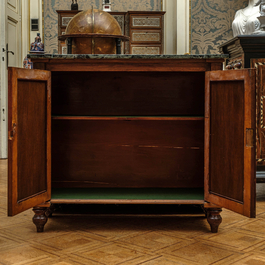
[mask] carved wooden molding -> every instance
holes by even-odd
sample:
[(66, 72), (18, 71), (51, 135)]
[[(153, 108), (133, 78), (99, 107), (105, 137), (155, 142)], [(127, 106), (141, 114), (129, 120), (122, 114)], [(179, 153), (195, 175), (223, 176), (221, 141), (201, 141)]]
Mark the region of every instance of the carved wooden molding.
[(264, 165), (265, 163), (265, 159), (259, 158), (258, 159), (259, 154), (258, 149), (258, 145), (260, 142), (261, 135), (259, 135), (263, 132), (259, 130), (261, 129), (265, 129), (264, 118), (264, 112), (263, 107), (264, 109), (264, 103), (265, 95), (262, 95), (262, 91), (258, 91), (260, 90), (260, 83), (258, 69), (259, 66), (265, 65), (265, 59), (257, 59), (260, 61), (256, 61), (254, 64), (255, 69), (256, 67), (256, 92), (257, 112), (256, 120), (257, 118), (256, 137), (257, 144), (256, 149), (256, 158), (257, 164), (262, 165)]
[(233, 70), (233, 69), (235, 70), (244, 68), (244, 65), (242, 57), (241, 58), (231, 59), (227, 60), (227, 64), (226, 69), (229, 70)]
[(264, 123), (264, 121), (263, 108), (264, 100), (265, 96), (261, 96), (260, 103), (260, 126), (261, 128), (265, 128)]

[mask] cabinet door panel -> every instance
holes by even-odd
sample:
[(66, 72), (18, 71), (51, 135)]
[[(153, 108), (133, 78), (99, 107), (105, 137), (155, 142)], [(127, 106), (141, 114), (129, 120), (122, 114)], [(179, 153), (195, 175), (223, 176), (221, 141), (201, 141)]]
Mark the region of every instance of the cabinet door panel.
[(255, 69), (246, 69), (245, 70), (229, 71), (214, 71), (206, 73), (206, 87), (205, 136), (205, 200), (212, 203), (250, 217), (255, 217), (255, 130)]
[(51, 148), (51, 77), (50, 72), (39, 70), (31, 70), (15, 68), (9, 68), (9, 115), (8, 126), (9, 134), (8, 149), (9, 153), (8, 168), (8, 215), (14, 215), (44, 202), (50, 199), (51, 189), (50, 185), (51, 181), (51, 160), (50, 158)]

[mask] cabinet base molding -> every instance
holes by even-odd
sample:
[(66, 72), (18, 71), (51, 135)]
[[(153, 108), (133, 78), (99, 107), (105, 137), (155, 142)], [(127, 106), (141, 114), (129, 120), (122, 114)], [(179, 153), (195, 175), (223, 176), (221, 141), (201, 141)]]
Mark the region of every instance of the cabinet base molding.
[[(44, 227), (47, 222), (49, 217), (51, 217), (56, 208), (54, 204), (51, 204), (50, 207), (44, 206), (44, 205), (32, 208), (35, 214), (33, 218), (32, 217), (33, 222), (36, 226), (37, 230), (37, 232), (42, 232), (44, 231)], [(222, 210), (222, 208), (216, 208), (218, 207), (212, 208), (205, 206), (205, 207), (201, 205), (204, 211), (208, 222), (211, 228), (211, 232), (213, 233), (217, 233), (218, 231), (219, 226), (222, 222), (222, 218), (220, 214)]]

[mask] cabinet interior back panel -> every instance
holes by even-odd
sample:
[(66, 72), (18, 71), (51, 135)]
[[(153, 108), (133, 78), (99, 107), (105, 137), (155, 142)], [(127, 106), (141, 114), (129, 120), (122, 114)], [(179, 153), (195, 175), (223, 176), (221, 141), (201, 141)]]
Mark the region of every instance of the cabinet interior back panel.
[(135, 116), (140, 115), (144, 116), (151, 115), (157, 115), (204, 116), (204, 73), (198, 72), (191, 73), (183, 72), (83, 72), (69, 72), (67, 75), (62, 72), (52, 72), (52, 82), (53, 86), (52, 93), (52, 109), (53, 115), (105, 115), (114, 116), (131, 115)]
[(47, 189), (46, 184), (46, 141), (47, 137), (46, 132), (46, 82), (30, 81), (18, 80), (18, 88), (17, 101), (18, 107), (17, 118), (18, 122), (17, 126), (18, 144), (17, 154), (18, 158), (18, 187), (19, 185), (18, 194), (18, 200), (24, 199)]
[(52, 121), (52, 179), (53, 187), (203, 187), (204, 163), (204, 120), (198, 120), (94, 120), (61, 120), (57, 119)]

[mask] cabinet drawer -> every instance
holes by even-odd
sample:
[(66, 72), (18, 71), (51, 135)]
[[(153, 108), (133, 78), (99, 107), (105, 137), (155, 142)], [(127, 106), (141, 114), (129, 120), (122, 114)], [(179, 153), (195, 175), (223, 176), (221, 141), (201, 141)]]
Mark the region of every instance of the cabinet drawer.
[(132, 30), (131, 33), (131, 42), (134, 43), (161, 43), (162, 38), (161, 35), (161, 30)]
[(67, 15), (69, 16), (65, 16), (61, 17), (61, 26), (63, 27), (67, 27), (68, 24), (73, 17), (75, 15), (70, 16), (72, 15)]
[(157, 55), (161, 54), (161, 45), (131, 45), (131, 54), (135, 54), (139, 55), (150, 54)]
[(161, 28), (162, 24), (162, 17), (160, 16), (131, 16), (131, 27), (134, 28)]

